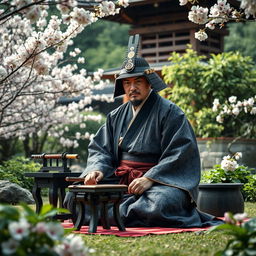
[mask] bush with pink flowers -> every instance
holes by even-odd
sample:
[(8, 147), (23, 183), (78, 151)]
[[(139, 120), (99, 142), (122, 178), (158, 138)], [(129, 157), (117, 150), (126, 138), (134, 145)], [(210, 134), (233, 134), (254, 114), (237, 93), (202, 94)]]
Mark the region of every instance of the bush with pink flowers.
[(59, 211), (65, 212), (68, 210), (62, 209), (55, 209), (49, 205), (45, 205), (38, 216), (31, 208), (24, 204), (20, 208), (12, 206), (0, 204), (0, 255), (19, 256), (30, 256), (35, 255), (40, 256), (62, 256), (66, 255), (73, 256), (88, 256), (92, 249), (91, 250), (85, 246), (84, 242), (80, 236), (72, 234), (65, 230), (59, 222), (53, 220), (53, 216)]

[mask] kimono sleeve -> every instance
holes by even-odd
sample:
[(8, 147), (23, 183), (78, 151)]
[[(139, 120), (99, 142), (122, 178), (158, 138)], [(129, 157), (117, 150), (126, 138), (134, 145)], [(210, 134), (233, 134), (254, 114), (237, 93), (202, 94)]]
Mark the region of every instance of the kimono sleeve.
[(195, 200), (197, 192), (197, 186), (200, 180), (200, 158), (195, 136), (190, 124), (184, 114), (176, 105), (172, 104), (170, 108), (162, 122), (160, 130), (161, 134), (161, 156), (158, 164), (149, 170), (144, 176), (162, 184), (179, 188), (188, 192), (193, 199)]
[(90, 143), (88, 147), (88, 153), (89, 153), (87, 162), (87, 166), (85, 170), (82, 175), (83, 177), (88, 173), (96, 170), (100, 170), (104, 174), (104, 178), (112, 175), (114, 171), (114, 166), (113, 141), (113, 130), (111, 124), (109, 115), (108, 115), (106, 123), (100, 128)]

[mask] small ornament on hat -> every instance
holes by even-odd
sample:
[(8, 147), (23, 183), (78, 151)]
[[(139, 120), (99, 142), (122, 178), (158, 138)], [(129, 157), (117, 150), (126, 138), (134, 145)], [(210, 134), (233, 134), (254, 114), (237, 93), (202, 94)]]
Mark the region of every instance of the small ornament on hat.
[(131, 72), (135, 67), (135, 59), (137, 54), (139, 42), (139, 35), (133, 35), (135, 36), (130, 36), (128, 45), (128, 49), (127, 56), (126, 60), (124, 64), (124, 69), (125, 67), (126, 72)]

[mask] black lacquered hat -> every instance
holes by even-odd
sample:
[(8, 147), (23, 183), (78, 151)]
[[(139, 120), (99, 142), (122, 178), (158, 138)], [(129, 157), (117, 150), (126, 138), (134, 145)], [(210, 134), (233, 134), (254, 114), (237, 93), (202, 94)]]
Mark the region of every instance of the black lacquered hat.
[(139, 34), (132, 36), (131, 35), (129, 39), (127, 53), (126, 58), (121, 68), (120, 72), (117, 76), (115, 82), (114, 98), (115, 97), (117, 97), (121, 95), (125, 94), (122, 83), (122, 79), (127, 78), (140, 76), (144, 76), (147, 80), (151, 86), (153, 90), (157, 91), (157, 92), (162, 90), (167, 87), (165, 83), (163, 81), (154, 70), (153, 70), (145, 59), (140, 57), (137, 57), (138, 48), (139, 44)]

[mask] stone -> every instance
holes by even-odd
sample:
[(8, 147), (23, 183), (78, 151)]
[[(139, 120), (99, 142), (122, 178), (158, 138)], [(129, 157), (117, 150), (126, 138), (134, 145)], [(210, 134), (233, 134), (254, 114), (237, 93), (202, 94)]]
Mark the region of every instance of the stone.
[(10, 181), (4, 180), (0, 180), (0, 203), (19, 204), (17, 203), (23, 202), (29, 204), (34, 204), (35, 202), (33, 198), (32, 193), (28, 190), (23, 188), (17, 184), (9, 182)]

